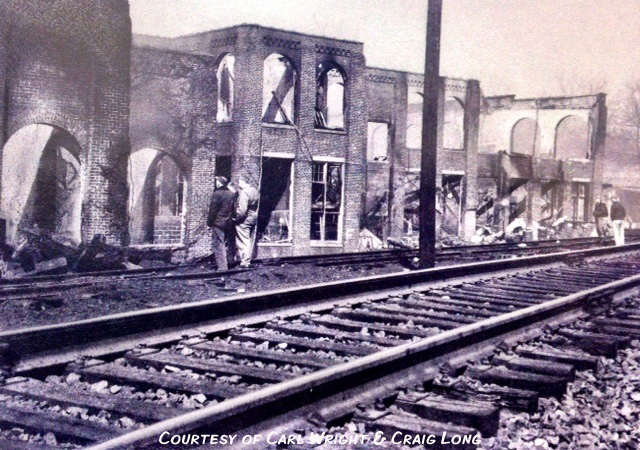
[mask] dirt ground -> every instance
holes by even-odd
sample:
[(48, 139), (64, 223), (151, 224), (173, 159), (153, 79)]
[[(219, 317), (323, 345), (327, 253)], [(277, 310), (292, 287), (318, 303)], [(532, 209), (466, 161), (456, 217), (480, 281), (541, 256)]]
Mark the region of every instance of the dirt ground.
[[(310, 264), (285, 264), (278, 265), (262, 265), (245, 272), (210, 277), (206, 279), (162, 279), (168, 275), (212, 271), (207, 264), (147, 275), (157, 277), (153, 279), (129, 278), (125, 275), (106, 277), (82, 277), (56, 282), (48, 292), (36, 295), (25, 293), (8, 294), (0, 289), (0, 330), (5, 330), (72, 321), (142, 309), (217, 298), (245, 293), (324, 282), (340, 280), (408, 270), (398, 263), (378, 264), (364, 264), (351, 267), (347, 265), (320, 267)], [(70, 287), (74, 283), (83, 283), (82, 287)]]

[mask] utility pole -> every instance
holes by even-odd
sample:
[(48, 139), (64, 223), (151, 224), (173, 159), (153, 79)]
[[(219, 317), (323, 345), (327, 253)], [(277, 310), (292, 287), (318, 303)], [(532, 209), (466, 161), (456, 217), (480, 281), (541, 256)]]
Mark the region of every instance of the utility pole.
[(428, 0), (428, 7), (424, 85), (424, 93), (422, 127), (422, 143), (420, 189), (420, 215), (419, 258), (420, 268), (426, 268), (433, 267), (435, 263), (436, 217), (436, 176), (438, 121), (438, 108), (440, 77), (439, 73), (442, 6), (442, 0)]

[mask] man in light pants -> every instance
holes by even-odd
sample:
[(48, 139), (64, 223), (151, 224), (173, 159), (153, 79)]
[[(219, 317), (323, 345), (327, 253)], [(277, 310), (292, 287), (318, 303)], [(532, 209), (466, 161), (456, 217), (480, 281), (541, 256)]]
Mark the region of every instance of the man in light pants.
[(244, 179), (240, 178), (237, 183), (240, 189), (237, 201), (236, 214), (236, 245), (240, 260), (240, 267), (249, 267), (253, 253), (254, 246), (255, 232), (258, 216), (259, 192)]
[(612, 223), (615, 245), (618, 246), (624, 245), (625, 241), (624, 234), (624, 221), (626, 217), (626, 212), (624, 207), (619, 201), (617, 197), (613, 197), (610, 212), (610, 216)]

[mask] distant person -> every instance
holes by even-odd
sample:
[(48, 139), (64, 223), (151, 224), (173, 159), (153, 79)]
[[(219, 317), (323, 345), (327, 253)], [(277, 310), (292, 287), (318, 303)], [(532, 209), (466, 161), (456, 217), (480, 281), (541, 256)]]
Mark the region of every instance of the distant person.
[(238, 179), (238, 186), (240, 190), (238, 196), (236, 210), (236, 245), (238, 252), (241, 267), (249, 267), (254, 249), (255, 232), (258, 216), (259, 192), (243, 178)]
[(594, 208), (593, 215), (595, 219), (595, 225), (598, 237), (602, 240), (605, 236), (605, 221), (609, 214), (606, 204), (602, 202), (601, 197), (597, 197), (596, 203)]
[(610, 211), (610, 216), (612, 223), (615, 245), (618, 246), (624, 245), (625, 241), (624, 234), (624, 221), (626, 217), (626, 212), (624, 206), (620, 202), (618, 198), (614, 197), (612, 200)]
[(233, 217), (235, 206), (235, 194), (227, 188), (228, 180), (222, 176), (217, 176), (214, 181), (215, 185), (215, 190), (212, 195), (210, 203), (207, 225), (212, 229), (212, 247), (218, 271), (223, 271), (228, 270), (228, 259), (231, 236), (233, 232)]

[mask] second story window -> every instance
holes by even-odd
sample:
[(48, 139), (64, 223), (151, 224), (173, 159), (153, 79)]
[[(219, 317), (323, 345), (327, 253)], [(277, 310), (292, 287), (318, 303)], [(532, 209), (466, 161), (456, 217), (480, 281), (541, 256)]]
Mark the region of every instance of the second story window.
[(387, 123), (377, 122), (368, 122), (367, 156), (367, 161), (374, 161), (383, 162), (388, 160), (388, 149), (389, 127)]
[(234, 71), (235, 57), (230, 54), (226, 54), (221, 60), (217, 70), (217, 79), (218, 87), (217, 91), (218, 95), (217, 110), (217, 122), (231, 122), (233, 115), (234, 93)]
[(406, 147), (410, 149), (417, 149), (421, 148), (422, 142), (422, 121), (423, 99), (424, 95), (421, 87), (411, 85), (408, 88), (407, 109)]
[(263, 111), (262, 122), (287, 124), (294, 123), (295, 119), (294, 116), (295, 94), (297, 77), (297, 73), (291, 60), (282, 54), (273, 53), (266, 58), (264, 62), (263, 85)]
[(324, 129), (344, 130), (345, 126), (345, 116), (346, 98), (345, 93), (346, 79), (343, 68), (334, 62), (330, 61), (319, 64), (317, 68), (316, 93), (315, 122), (315, 128)]

